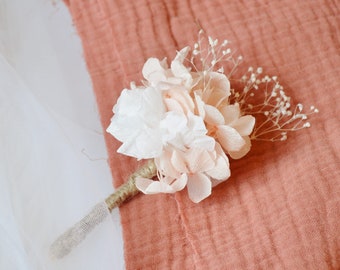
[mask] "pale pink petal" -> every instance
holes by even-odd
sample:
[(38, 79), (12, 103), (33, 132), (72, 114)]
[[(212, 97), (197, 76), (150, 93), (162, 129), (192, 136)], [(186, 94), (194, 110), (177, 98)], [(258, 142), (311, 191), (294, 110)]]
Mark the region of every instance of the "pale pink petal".
[(204, 120), (205, 116), (204, 103), (202, 100), (201, 96), (199, 95), (199, 91), (195, 91), (194, 95), (195, 99), (196, 106), (198, 115), (202, 117)]
[(230, 95), (230, 83), (227, 77), (223, 74), (215, 72), (211, 72), (206, 76), (209, 78), (209, 82), (208, 87), (209, 87), (209, 91), (207, 92), (209, 97), (206, 96), (207, 103), (214, 106), (218, 106), (222, 101), (227, 100), (227, 99)]
[(224, 123), (224, 117), (216, 107), (209, 105), (205, 105), (204, 108), (205, 112), (205, 116), (204, 120), (205, 122), (210, 124), (211, 125), (223, 125)]
[(241, 117), (237, 120), (230, 124), (230, 126), (237, 130), (241, 136), (248, 136), (252, 133), (255, 123), (255, 117), (254, 117), (250, 115), (246, 115)]
[(198, 173), (193, 175), (189, 175), (188, 180), (187, 186), (189, 198), (194, 202), (197, 203), (208, 197), (211, 193), (212, 185), (209, 177), (208, 177), (202, 173)]
[[(180, 111), (185, 113), (183, 114), (187, 114), (189, 112), (194, 112), (194, 102), (185, 88), (172, 88), (172, 89), (164, 91), (163, 94), (164, 100), (166, 103), (173, 100), (177, 102), (179, 106), (183, 109)], [(172, 110), (172, 109), (168, 106), (168, 110)], [(178, 111), (177, 107), (176, 109), (175, 107), (176, 111)]]
[(205, 150), (197, 148), (191, 148), (193, 149), (189, 149), (186, 151), (174, 151), (173, 156), (172, 154), (171, 161), (173, 166), (178, 172), (185, 173), (192, 173), (203, 172), (209, 170), (213, 168), (215, 164), (213, 159), (212, 159), (210, 153)]
[(136, 186), (139, 190), (145, 194), (155, 194), (163, 192), (166, 193), (170, 193), (168, 192), (172, 190), (171, 189), (170, 185), (149, 179), (145, 178), (138, 177), (137, 179), (136, 177)]
[(188, 169), (190, 173), (192, 173), (203, 172), (211, 169), (214, 167), (215, 163), (208, 151), (196, 148), (193, 148), (188, 150), (185, 154), (185, 162)]
[(227, 179), (220, 181), (222, 180), (218, 180), (211, 178), (212, 188), (213, 188), (222, 183), (226, 181), (224, 180), (228, 180)]
[(228, 152), (231, 158), (235, 159), (239, 159), (243, 157), (250, 151), (251, 145), (251, 139), (250, 141), (249, 137), (246, 136), (242, 138), (246, 141), (245, 145), (238, 151), (234, 151), (236, 152), (230, 151)]
[(238, 119), (240, 115), (240, 111), (238, 103), (231, 105), (227, 105), (220, 108), (220, 110), (224, 118), (225, 122), (225, 124), (229, 124)]
[(208, 171), (206, 171), (206, 174), (217, 180), (225, 180), (230, 177), (229, 161), (228, 158), (223, 151), (220, 145), (217, 142), (215, 149), (216, 149), (217, 157), (215, 160), (215, 164), (214, 168)]
[(175, 167), (175, 170), (181, 173), (185, 173), (189, 172), (189, 171), (186, 165), (185, 160), (185, 154), (183, 151), (179, 151), (175, 150), (176, 151), (173, 151), (171, 158), (171, 162), (174, 169)]
[(225, 162), (227, 161), (221, 157), (217, 158), (215, 167), (213, 169), (206, 172), (209, 176), (217, 180), (225, 180), (230, 177), (230, 175), (229, 162)]
[(196, 139), (191, 143), (191, 147), (197, 148), (204, 149), (208, 151), (213, 151), (214, 147), (216, 142), (215, 139), (209, 136), (201, 136), (201, 137)]
[(161, 174), (174, 178), (176, 178), (180, 176), (180, 174), (173, 166), (171, 161), (172, 155), (172, 151), (170, 151), (164, 150), (161, 156), (160, 157), (155, 159), (155, 163), (158, 170)]
[[(145, 194), (169, 193), (174, 193), (181, 190), (186, 186), (187, 181), (187, 177), (184, 173), (180, 178), (176, 179), (173, 181), (173, 179), (167, 179), (170, 181), (156, 181), (149, 179), (140, 177), (136, 178), (136, 186), (139, 190)], [(174, 182), (171, 185), (166, 182)], [(164, 177), (163, 179), (160, 180), (164, 180)]]
[(221, 125), (223, 126), (218, 126), (216, 133), (218, 140), (222, 147), (227, 151), (238, 151), (245, 145), (245, 141), (235, 129), (231, 127), (226, 125)]
[(187, 174), (182, 174), (181, 176), (174, 181), (173, 182), (171, 185), (172, 189), (176, 191), (180, 191), (181, 190), (186, 186), (187, 182), (188, 179)]
[(174, 112), (184, 113), (183, 108), (177, 100), (170, 98), (165, 98), (164, 100), (165, 106), (166, 104), (167, 111), (176, 111)]
[(166, 81), (165, 69), (163, 65), (164, 65), (164, 61), (162, 62), (161, 62), (156, 58), (149, 58), (144, 65), (142, 71), (143, 77), (150, 82), (154, 82), (156, 83), (160, 81)]

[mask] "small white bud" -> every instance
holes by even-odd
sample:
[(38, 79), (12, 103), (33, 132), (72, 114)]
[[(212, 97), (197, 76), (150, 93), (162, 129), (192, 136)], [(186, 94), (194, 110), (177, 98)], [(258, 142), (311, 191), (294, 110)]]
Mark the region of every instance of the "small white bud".
[(219, 73), (224, 73), (224, 68), (222, 67), (217, 70)]
[(226, 46), (229, 42), (228, 40), (224, 40), (222, 44), (222, 46)]
[(258, 67), (257, 69), (257, 73), (260, 74), (264, 71), (263, 70), (262, 67)]

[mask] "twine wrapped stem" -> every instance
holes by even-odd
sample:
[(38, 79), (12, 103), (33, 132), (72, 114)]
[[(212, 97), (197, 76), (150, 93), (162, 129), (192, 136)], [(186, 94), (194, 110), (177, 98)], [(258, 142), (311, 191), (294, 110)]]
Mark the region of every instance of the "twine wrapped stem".
[(99, 203), (83, 218), (72, 227), (70, 228), (55, 240), (50, 247), (50, 255), (54, 258), (61, 258), (68, 254), (74, 248), (81, 243), (92, 230), (106, 218), (113, 209), (120, 206), (121, 204), (135, 196), (139, 191), (135, 184), (136, 177), (151, 178), (156, 177), (157, 170), (156, 166), (152, 160), (149, 160), (148, 162), (129, 177), (128, 181), (121, 186), (103, 202)]
[(157, 170), (155, 165), (153, 161), (150, 160), (150, 161), (131, 175), (130, 176), (127, 182), (122, 185), (112, 194), (108, 197), (105, 201), (110, 212), (116, 207), (118, 207), (127, 200), (135, 196), (139, 191), (136, 186), (135, 183), (135, 179), (138, 177), (148, 178), (152, 178), (157, 175), (156, 174)]

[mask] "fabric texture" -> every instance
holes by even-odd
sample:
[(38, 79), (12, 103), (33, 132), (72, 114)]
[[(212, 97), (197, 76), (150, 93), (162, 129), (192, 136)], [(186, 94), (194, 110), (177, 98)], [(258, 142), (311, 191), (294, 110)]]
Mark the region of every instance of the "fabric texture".
[[(311, 118), (312, 128), (292, 134), (286, 142), (274, 143), (255, 142), (250, 153), (243, 159), (231, 162), (231, 178), (213, 190), (212, 196), (197, 205), (190, 201), (185, 190), (174, 195), (148, 195), (138, 196), (120, 208), (124, 236), (126, 269), (340, 269), (340, 172), (339, 168), (340, 136), (339, 114), (340, 84), (339, 76), (340, 68), (340, 5), (335, 1), (320, 0), (316, 1), (222, 1), (138, 0), (134, 1), (118, 0), (66, 0), (79, 34), (83, 40), (84, 53), (95, 91), (104, 130), (109, 125), (113, 106), (122, 89), (129, 86), (130, 81), (142, 80), (141, 69), (146, 59), (152, 57), (172, 59), (176, 51), (187, 45), (191, 45), (197, 40), (198, 24), (211, 36), (221, 40), (227, 38), (244, 58), (244, 66), (261, 66), (269, 75), (278, 75), (281, 83), (296, 102), (317, 106), (320, 113)], [(122, 184), (138, 165), (135, 161), (115, 153), (120, 144), (111, 135), (105, 134), (110, 164), (115, 186)]]

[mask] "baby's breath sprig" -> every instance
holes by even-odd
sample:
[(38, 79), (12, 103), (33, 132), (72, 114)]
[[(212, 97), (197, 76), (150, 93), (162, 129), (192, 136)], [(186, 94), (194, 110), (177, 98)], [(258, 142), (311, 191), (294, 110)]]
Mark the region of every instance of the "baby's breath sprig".
[[(283, 86), (279, 82), (277, 76), (263, 75), (263, 69), (260, 67), (257, 68), (249, 67), (247, 73), (237, 77), (236, 72), (241, 65), (243, 58), (241, 55), (235, 57), (235, 52), (232, 51), (229, 40), (223, 40), (222, 42), (205, 35), (204, 31), (200, 30), (198, 36), (198, 40), (194, 45), (191, 55), (186, 59), (197, 73), (202, 71), (203, 75), (213, 71), (226, 75), (232, 84), (231, 87), (231, 94), (227, 101), (230, 104), (239, 104), (242, 115), (253, 115), (256, 119), (256, 123), (250, 139), (254, 140), (271, 141), (283, 141), (287, 139), (289, 132), (300, 130), (311, 126), (308, 118), (311, 114), (318, 113), (318, 109), (312, 106), (306, 113), (301, 102), (293, 106), (291, 99), (286, 93)], [(209, 77), (206, 81), (206, 85), (209, 86)], [(221, 103), (220, 106), (226, 105)]]
[(207, 39), (203, 30), (200, 30), (198, 34), (198, 41), (194, 44), (194, 48), (191, 53), (191, 57), (188, 59), (189, 63), (193, 68), (197, 72), (207, 72), (216, 71), (220, 73), (225, 73), (225, 69), (228, 68), (229, 72), (227, 75), (228, 78), (232, 76), (234, 72), (239, 65), (243, 59), (243, 57), (239, 55), (240, 56), (235, 57), (235, 53), (233, 53), (229, 43), (231, 42), (226, 39), (220, 43), (218, 39), (214, 39), (208, 35)]
[(250, 114), (262, 120), (257, 123), (251, 136), (252, 140), (283, 141), (287, 139), (287, 134), (292, 131), (295, 131), (310, 127), (312, 125), (307, 120), (310, 115), (318, 112), (318, 109), (311, 105), (309, 112), (304, 112), (301, 102), (294, 106), (291, 105), (291, 99), (286, 93), (283, 86), (279, 82), (276, 76), (262, 75), (263, 69), (260, 67), (256, 69), (250, 67), (247, 73), (240, 78), (244, 88), (239, 91), (233, 90), (231, 97), (232, 101), (240, 104), (241, 110), (244, 114)]

